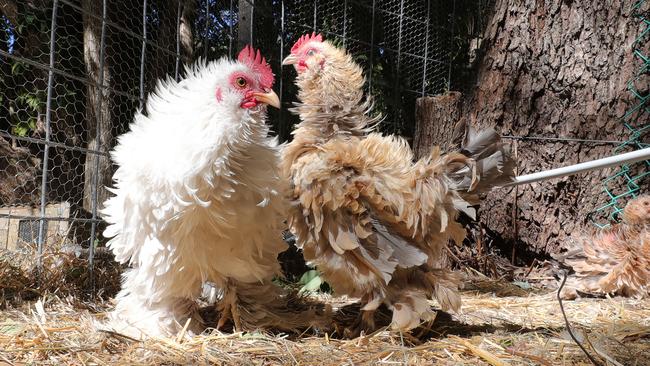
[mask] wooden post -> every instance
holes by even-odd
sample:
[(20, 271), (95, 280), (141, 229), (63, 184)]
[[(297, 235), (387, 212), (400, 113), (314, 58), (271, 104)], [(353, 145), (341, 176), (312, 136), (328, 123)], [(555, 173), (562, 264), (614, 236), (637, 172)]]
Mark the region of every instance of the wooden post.
[(443, 152), (448, 151), (452, 144), (452, 137), (454, 128), (460, 117), (461, 99), (461, 93), (457, 92), (449, 92), (438, 96), (418, 98), (416, 102), (416, 122), (413, 147), (414, 155), (418, 159), (430, 153), (432, 146), (440, 146)]
[(253, 44), (253, 32), (252, 28), (253, 22), (253, 18), (254, 0), (239, 0), (239, 7), (238, 14), (239, 12), (238, 31), (238, 50), (242, 49), (248, 44)]

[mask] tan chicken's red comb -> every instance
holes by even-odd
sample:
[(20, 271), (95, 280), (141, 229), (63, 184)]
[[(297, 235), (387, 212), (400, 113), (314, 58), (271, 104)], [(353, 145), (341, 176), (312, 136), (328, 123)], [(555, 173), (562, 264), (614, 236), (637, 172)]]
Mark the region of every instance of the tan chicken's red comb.
[(323, 38), (321, 34), (317, 34), (313, 31), (312, 34), (306, 34), (300, 37), (298, 41), (294, 44), (291, 50), (292, 55), (293, 54), (299, 51), (302, 46), (306, 43), (313, 40), (320, 42), (322, 42)]
[(270, 66), (261, 54), (259, 50), (255, 50), (252, 46), (248, 45), (241, 50), (238, 56), (238, 61), (242, 62), (249, 66), (254, 72), (260, 75), (260, 85), (266, 88), (271, 88), (274, 83), (274, 75)]

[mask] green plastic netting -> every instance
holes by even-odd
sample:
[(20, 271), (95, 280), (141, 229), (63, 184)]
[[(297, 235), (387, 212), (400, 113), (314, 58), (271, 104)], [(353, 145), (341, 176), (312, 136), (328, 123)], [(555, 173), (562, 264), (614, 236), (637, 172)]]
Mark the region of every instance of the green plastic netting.
[[(628, 81), (627, 88), (633, 99), (632, 107), (626, 111), (621, 121), (628, 132), (628, 140), (614, 149), (614, 154), (650, 147), (650, 144), (642, 140), (650, 129), (650, 107), (648, 103), (650, 95), (647, 91), (641, 92), (638, 87), (647, 85), (650, 72), (650, 56), (643, 50), (647, 45), (648, 36), (650, 32), (650, 18), (645, 6), (646, 0), (642, 0), (635, 3), (633, 21), (639, 22), (641, 32), (632, 45), (631, 50), (638, 63), (634, 76)], [(602, 182), (603, 188), (609, 200), (606, 204), (599, 207), (590, 214), (593, 223), (600, 228), (608, 227), (611, 221), (618, 221), (626, 202), (630, 199), (642, 193), (641, 182), (650, 175), (650, 160), (630, 164), (622, 165), (618, 172), (607, 178)]]

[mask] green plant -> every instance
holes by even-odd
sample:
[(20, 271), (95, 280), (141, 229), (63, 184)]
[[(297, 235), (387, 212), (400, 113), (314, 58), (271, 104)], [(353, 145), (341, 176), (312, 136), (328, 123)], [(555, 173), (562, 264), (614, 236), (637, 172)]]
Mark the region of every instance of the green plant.
[(309, 270), (302, 275), (298, 283), (301, 287), (298, 293), (310, 293), (323, 292), (327, 293), (332, 291), (328, 283), (323, 280), (320, 272), (316, 269), (311, 269), (313, 270)]

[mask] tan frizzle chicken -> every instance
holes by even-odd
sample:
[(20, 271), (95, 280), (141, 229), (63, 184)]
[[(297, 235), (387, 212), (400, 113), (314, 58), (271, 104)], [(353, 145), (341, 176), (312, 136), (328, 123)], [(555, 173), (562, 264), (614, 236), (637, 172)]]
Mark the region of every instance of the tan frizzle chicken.
[(564, 299), (573, 299), (580, 293), (592, 295), (603, 295), (608, 294), (633, 297), (644, 297), (650, 295), (650, 195), (644, 195), (631, 200), (626, 206), (623, 212), (622, 222), (614, 225), (594, 235), (583, 235), (575, 241), (569, 251), (554, 257), (565, 265), (572, 268), (575, 272), (569, 276), (565, 285), (560, 294)]
[(438, 148), (434, 148), (430, 156), (414, 163), (412, 151), (404, 139), (372, 132), (377, 120), (370, 117), (371, 101), (363, 98), (364, 77), (361, 69), (344, 50), (338, 49), (318, 35), (301, 37), (283, 63), (296, 66), (300, 100), (295, 109), (301, 120), (294, 132), (294, 140), (283, 149), (282, 170), (289, 178), (294, 203), (288, 222), (307, 261), (317, 266), (337, 294), (361, 298), (363, 311), (358, 323), (349, 332), (374, 329), (373, 312), (384, 302), (392, 312), (392, 329), (410, 330), (434, 315), (427, 300), (434, 297), (443, 309), (458, 310), (461, 302), (458, 292), (462, 277), (448, 269), (445, 262), (446, 246), (450, 239), (460, 244), (466, 235), (464, 228), (455, 220), (460, 210), (472, 215), (476, 194), (511, 179), (513, 164), (493, 129), (477, 134), (473, 130), (458, 129), (464, 133), (464, 148), (442, 156)]

